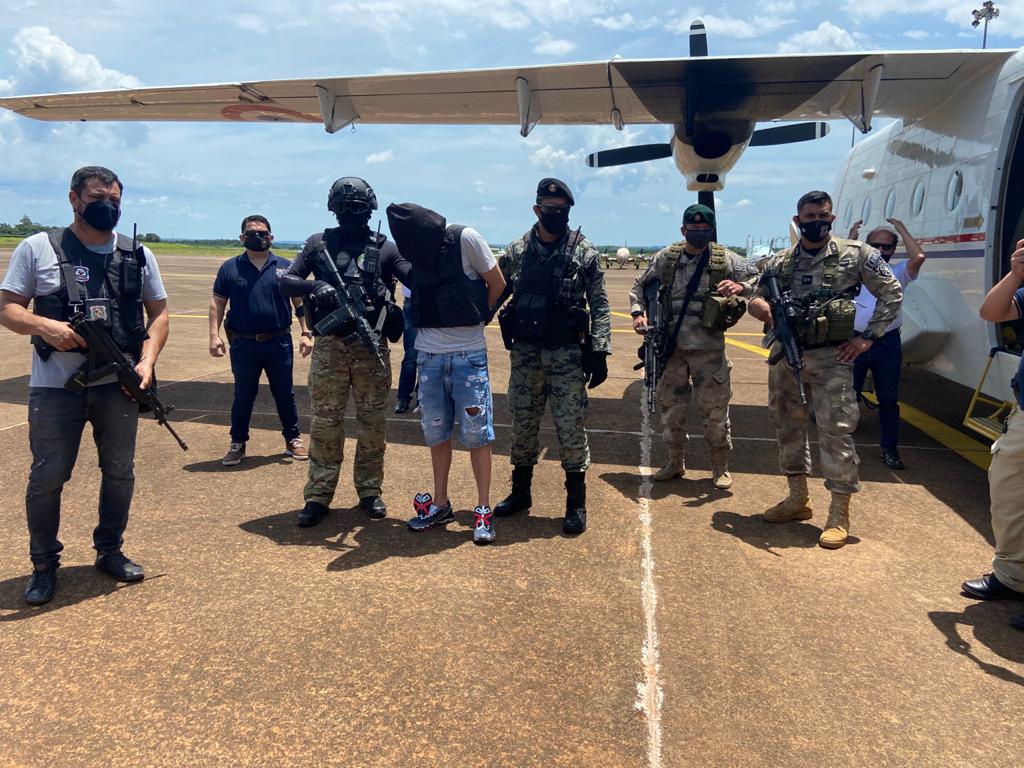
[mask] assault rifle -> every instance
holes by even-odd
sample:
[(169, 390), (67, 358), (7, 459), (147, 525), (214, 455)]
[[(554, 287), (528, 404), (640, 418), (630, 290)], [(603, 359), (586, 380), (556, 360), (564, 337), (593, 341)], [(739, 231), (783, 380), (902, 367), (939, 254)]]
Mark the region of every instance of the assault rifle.
[(166, 428), (182, 449), (187, 451), (188, 447), (167, 421), (166, 416), (173, 410), (173, 406), (165, 406), (159, 399), (152, 385), (144, 389), (141, 378), (135, 369), (135, 361), (117, 346), (106, 327), (104, 319), (88, 319), (83, 313), (77, 312), (68, 321), (76, 333), (88, 343), (88, 359), (65, 383), (64, 387), (78, 395), (90, 384), (113, 374), (121, 386), (140, 406), (140, 412), (152, 411), (157, 423)]
[(362, 314), (361, 308), (353, 309), (354, 301), (339, 273), (334, 260), (323, 249), (318, 254), (323, 266), (323, 274), (326, 282), (335, 289), (339, 303), (338, 307), (318, 320), (313, 326), (312, 332), (314, 336), (340, 335), (347, 344), (357, 340), (374, 355), (382, 368), (387, 368), (379, 349), (379, 338)]
[(645, 331), (642, 345), (638, 352), (642, 361), (634, 365), (634, 370), (644, 369), (644, 385), (648, 411), (652, 413), (656, 411), (657, 399), (656, 394), (657, 386), (664, 369), (665, 361), (666, 330), (662, 317), (662, 308), (660, 300), (660, 281), (654, 280), (645, 286), (644, 293), (647, 306), (648, 326)]
[(766, 335), (762, 343), (763, 348), (770, 349), (775, 341), (779, 342), (780, 350), (769, 357), (769, 364), (776, 364), (784, 356), (795, 377), (799, 394), (800, 405), (806, 405), (807, 401), (801, 374), (804, 367), (799, 339), (801, 322), (803, 314), (789, 292), (782, 291), (777, 270), (769, 268), (762, 274), (761, 281), (765, 288), (772, 315), (773, 325)]

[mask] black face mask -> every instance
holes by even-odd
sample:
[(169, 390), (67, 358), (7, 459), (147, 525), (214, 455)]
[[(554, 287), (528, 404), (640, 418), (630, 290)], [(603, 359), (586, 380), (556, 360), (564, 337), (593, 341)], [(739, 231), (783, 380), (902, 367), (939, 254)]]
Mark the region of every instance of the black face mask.
[(271, 244), (270, 243), (269, 238), (263, 238), (256, 234), (250, 234), (245, 237), (244, 242), (244, 247), (248, 250), (260, 252), (268, 250)]
[(802, 236), (809, 242), (816, 243), (825, 240), (830, 234), (832, 225), (830, 221), (817, 220), (809, 222), (802, 222), (799, 226)]
[(710, 230), (686, 230), (685, 237), (687, 243), (696, 248), (703, 250), (712, 239), (714, 233)]
[(81, 215), (85, 222), (95, 229), (102, 231), (113, 231), (120, 217), (120, 210), (119, 205), (105, 199), (91, 202), (87, 205)]
[(342, 230), (344, 235), (351, 236), (364, 233), (367, 228), (370, 217), (370, 212), (360, 213), (347, 212), (337, 213), (337, 218), (339, 225)]
[(569, 211), (564, 211), (566, 212), (549, 214), (541, 213), (539, 220), (544, 229), (548, 232), (554, 235), (561, 235), (567, 230), (569, 217)]

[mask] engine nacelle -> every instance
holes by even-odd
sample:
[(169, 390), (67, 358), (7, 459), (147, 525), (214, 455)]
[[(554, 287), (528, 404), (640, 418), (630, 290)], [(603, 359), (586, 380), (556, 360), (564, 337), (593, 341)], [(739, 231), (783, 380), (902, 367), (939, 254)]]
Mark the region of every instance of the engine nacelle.
[(670, 142), (675, 165), (686, 180), (687, 191), (718, 191), (723, 189), (726, 176), (744, 152), (753, 134), (754, 123), (745, 121), (719, 121), (712, 124), (703, 124), (698, 121), (693, 137), (686, 136), (683, 124), (676, 125)]

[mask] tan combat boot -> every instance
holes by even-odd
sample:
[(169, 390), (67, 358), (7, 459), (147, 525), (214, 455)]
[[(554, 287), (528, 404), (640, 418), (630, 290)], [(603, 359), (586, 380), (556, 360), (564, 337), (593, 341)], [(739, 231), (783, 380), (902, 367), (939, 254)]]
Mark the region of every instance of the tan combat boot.
[(659, 482), (668, 481), (685, 474), (685, 464), (684, 453), (670, 450), (667, 462), (664, 466), (652, 475), (652, 479)]
[(849, 494), (840, 494), (832, 492), (828, 518), (824, 528), (819, 538), (819, 545), (824, 548), (831, 549), (837, 549), (843, 547), (847, 541), (849, 530), (849, 510), (851, 498)]
[(786, 499), (766, 510), (763, 515), (765, 522), (776, 523), (783, 523), (795, 520), (804, 520), (812, 518), (812, 511), (808, 505), (809, 497), (807, 486), (807, 476), (803, 474), (788, 475), (789, 494)]
[(716, 489), (729, 489), (732, 485), (733, 479), (728, 469), (728, 459), (729, 453), (728, 449), (723, 449), (719, 450), (713, 450), (711, 454), (711, 460), (713, 479), (713, 484)]

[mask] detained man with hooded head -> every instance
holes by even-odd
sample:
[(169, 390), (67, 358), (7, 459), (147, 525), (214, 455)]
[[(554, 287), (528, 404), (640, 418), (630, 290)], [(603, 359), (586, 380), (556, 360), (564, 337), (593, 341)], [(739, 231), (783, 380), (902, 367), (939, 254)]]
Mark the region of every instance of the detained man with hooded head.
[(455, 520), (448, 492), (448, 478), (452, 460), (452, 438), (457, 417), (460, 442), (469, 449), (478, 494), (474, 525), (474, 543), (487, 544), (495, 539), (489, 495), (491, 468), (491, 444), (494, 440), (493, 411), (484, 329), (506, 285), (487, 241), (472, 228), (456, 225), (448, 226), (445, 218), (436, 212), (411, 203), (389, 205), (387, 214), (394, 243), (412, 264), (410, 276), (412, 322), (415, 327), (421, 421), (425, 440), (431, 450), (434, 492), (417, 494), (414, 503), (416, 514), (408, 523), (410, 530), (423, 531)]

